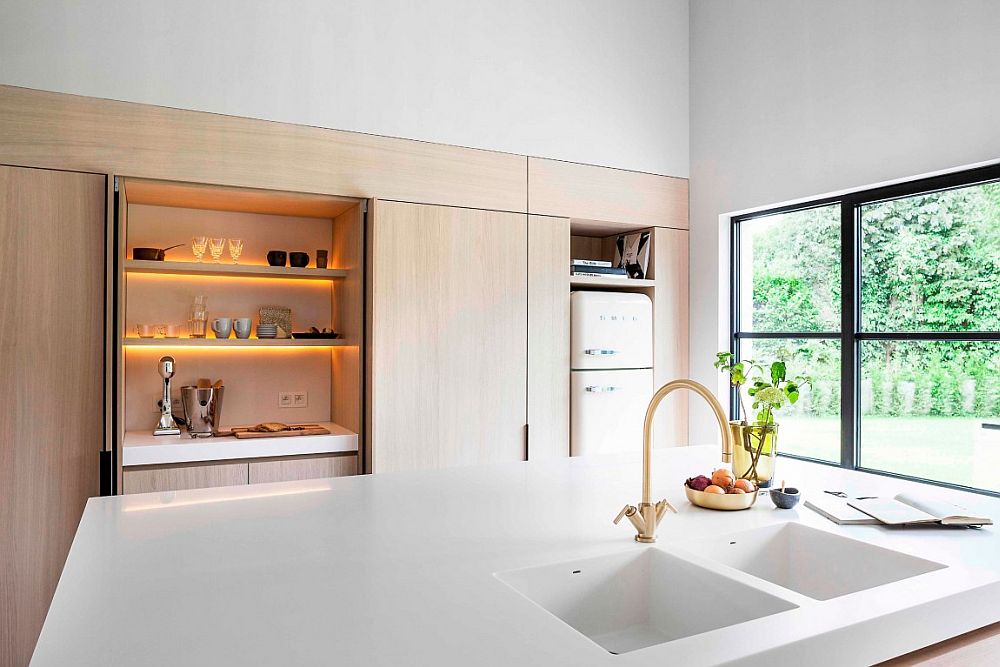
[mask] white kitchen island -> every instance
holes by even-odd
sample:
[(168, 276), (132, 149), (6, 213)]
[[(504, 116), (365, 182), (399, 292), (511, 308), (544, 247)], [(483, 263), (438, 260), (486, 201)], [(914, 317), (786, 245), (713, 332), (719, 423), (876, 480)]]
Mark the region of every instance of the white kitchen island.
[[(708, 472), (719, 463), (717, 447), (693, 447), (656, 451), (653, 467), (654, 496), (666, 496), (680, 511), (663, 518), (656, 546), (635, 544), (630, 524), (611, 525), (622, 505), (640, 500), (640, 457), (571, 459), (93, 499), (88, 503), (32, 660), (32, 667), (172, 665), (549, 665), (709, 665), (764, 660), (815, 665), (870, 665), (1000, 620), (1000, 540), (995, 529), (891, 529), (873, 526), (837, 526), (801, 505), (789, 511), (775, 510), (766, 496), (746, 512), (714, 512), (689, 505), (680, 486), (685, 477)], [(651, 548), (674, 553), (738, 582), (791, 601), (794, 608), (750, 621), (614, 656), (495, 576), (515, 570)], [(715, 563), (691, 544), (789, 520), (945, 565), (919, 576), (825, 600), (782, 594), (773, 584)], [(839, 489), (854, 495), (890, 495), (907, 490), (948, 499), (1000, 520), (1000, 500), (780, 458), (777, 473), (808, 496)], [(692, 607), (691, 600), (681, 597), (668, 603), (682, 609)], [(720, 595), (719, 609), (734, 603)]]

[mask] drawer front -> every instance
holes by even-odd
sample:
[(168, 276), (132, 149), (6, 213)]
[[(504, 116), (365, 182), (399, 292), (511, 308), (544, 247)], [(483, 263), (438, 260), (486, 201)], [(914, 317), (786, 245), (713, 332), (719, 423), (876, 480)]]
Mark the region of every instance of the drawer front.
[(248, 484), (248, 464), (243, 462), (230, 464), (214, 464), (190, 466), (164, 466), (133, 468), (126, 468), (123, 473), (124, 494), (193, 489), (225, 486), (242, 485)]
[(358, 458), (356, 454), (342, 456), (332, 456), (286, 459), (254, 462), (249, 462), (249, 483), (253, 484), (258, 483), (288, 481), (353, 475), (357, 474), (357, 464)]

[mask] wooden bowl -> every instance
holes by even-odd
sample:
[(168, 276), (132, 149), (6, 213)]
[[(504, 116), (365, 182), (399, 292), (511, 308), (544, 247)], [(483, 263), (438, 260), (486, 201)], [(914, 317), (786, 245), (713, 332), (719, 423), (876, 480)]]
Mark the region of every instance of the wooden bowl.
[(692, 489), (685, 484), (684, 488), (688, 499), (693, 505), (709, 509), (727, 511), (745, 510), (753, 506), (759, 494), (757, 491), (743, 494), (714, 494)]

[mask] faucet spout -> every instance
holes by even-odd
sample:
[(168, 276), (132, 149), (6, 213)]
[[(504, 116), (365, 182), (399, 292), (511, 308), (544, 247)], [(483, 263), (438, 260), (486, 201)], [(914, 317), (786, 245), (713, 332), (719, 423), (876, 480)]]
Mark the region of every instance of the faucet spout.
[[(649, 404), (645, 415), (643, 435), (643, 466), (642, 499), (637, 508), (628, 505), (615, 522), (618, 523), (623, 515), (628, 517), (637, 529), (636, 541), (647, 543), (656, 542), (656, 528), (663, 517), (667, 508), (677, 512), (665, 499), (654, 505), (651, 498), (652, 427), (655, 413), (663, 399), (671, 393), (679, 389), (687, 389), (701, 396), (711, 407), (719, 425), (721, 440), (723, 462), (731, 462), (733, 450), (731, 431), (723, 407), (711, 392), (704, 385), (689, 379), (678, 379), (663, 385), (653, 396)], [(627, 509), (633, 509), (630, 514)]]

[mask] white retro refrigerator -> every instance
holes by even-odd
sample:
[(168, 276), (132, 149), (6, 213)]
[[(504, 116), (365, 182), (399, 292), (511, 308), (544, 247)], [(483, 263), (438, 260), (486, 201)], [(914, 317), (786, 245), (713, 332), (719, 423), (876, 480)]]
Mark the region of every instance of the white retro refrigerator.
[(652, 303), (645, 294), (589, 291), (576, 291), (571, 294), (571, 455), (576, 456), (641, 450), (643, 422), (646, 408), (653, 393)]

